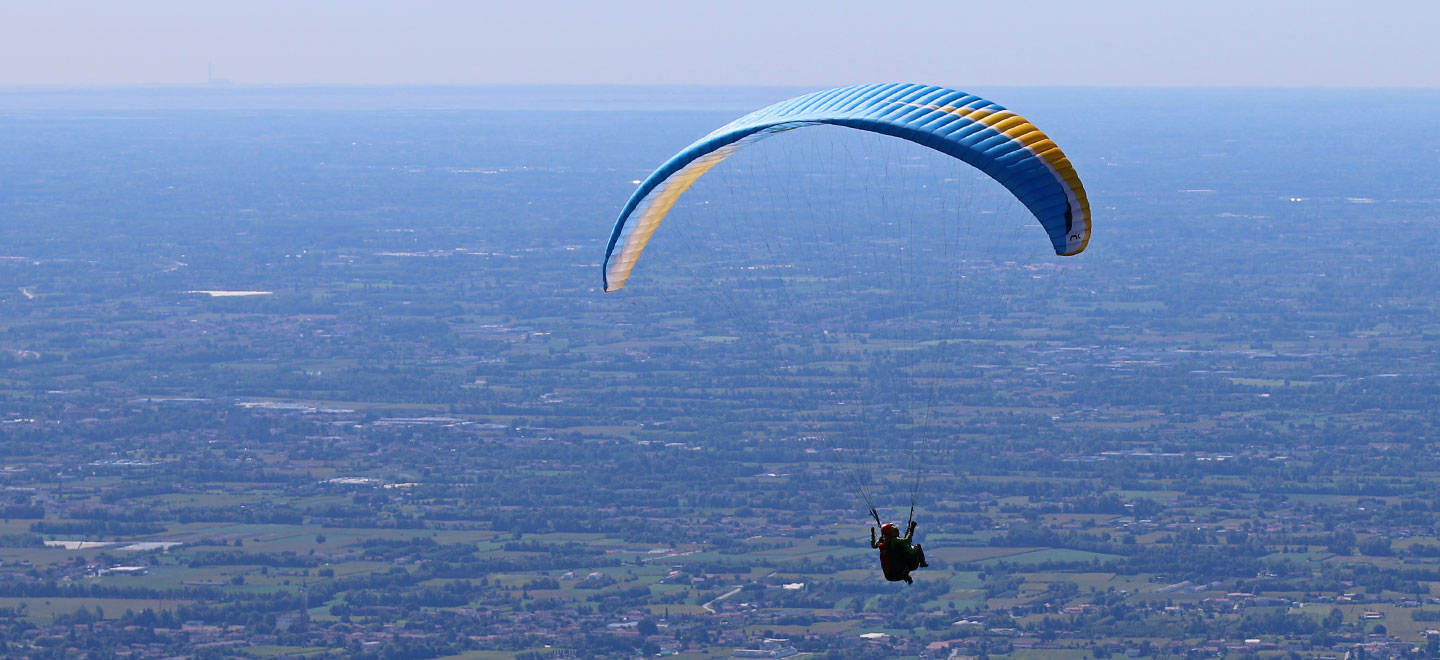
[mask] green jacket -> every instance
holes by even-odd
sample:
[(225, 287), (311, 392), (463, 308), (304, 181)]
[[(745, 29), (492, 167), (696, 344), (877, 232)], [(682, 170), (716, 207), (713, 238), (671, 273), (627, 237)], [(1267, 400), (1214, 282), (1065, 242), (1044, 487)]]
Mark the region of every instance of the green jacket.
[(875, 537), (874, 528), (872, 528), (872, 548), (880, 549), (880, 559), (882, 570), (889, 580), (899, 580), (916, 568), (918, 561), (916, 549), (912, 546), (913, 534), (913, 528), (908, 529), (905, 535), (891, 539)]

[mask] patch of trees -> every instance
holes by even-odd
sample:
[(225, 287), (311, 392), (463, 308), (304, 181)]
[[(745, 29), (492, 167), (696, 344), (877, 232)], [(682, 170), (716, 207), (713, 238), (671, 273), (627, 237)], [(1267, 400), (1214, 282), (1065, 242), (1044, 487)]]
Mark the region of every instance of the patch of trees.
[(317, 566), (320, 562), (313, 558), (290, 551), (249, 553), (242, 550), (200, 550), (191, 555), (186, 564), (192, 568), (212, 566), (253, 565), (281, 568), (303, 568)]

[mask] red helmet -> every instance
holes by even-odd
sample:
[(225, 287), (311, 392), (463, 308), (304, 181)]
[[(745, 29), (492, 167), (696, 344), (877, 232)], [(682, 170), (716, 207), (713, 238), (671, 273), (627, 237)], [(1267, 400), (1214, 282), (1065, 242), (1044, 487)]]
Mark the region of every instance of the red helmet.
[(898, 537), (898, 529), (893, 523), (886, 523), (881, 528), (881, 537)]

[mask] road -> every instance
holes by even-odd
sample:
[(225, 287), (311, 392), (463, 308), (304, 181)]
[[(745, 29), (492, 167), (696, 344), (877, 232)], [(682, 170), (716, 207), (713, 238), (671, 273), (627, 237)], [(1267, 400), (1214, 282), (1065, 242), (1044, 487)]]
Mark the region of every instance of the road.
[(742, 587), (737, 587), (723, 594), (702, 605), (702, 608), (711, 613), (715, 613), (715, 610), (711, 606), (712, 604), (730, 597), (742, 590)]

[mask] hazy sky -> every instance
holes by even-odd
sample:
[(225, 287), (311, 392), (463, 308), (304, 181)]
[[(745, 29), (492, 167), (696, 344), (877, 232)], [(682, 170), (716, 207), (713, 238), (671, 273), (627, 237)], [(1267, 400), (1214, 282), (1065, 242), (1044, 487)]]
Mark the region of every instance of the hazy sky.
[(336, 0), (0, 0), (0, 85), (142, 85), (204, 82), (209, 62), (216, 76), (242, 84), (338, 84), (345, 85), (538, 83), (831, 85), (897, 80), (957, 86), (1030, 85), (1245, 85), (1383, 87), (1440, 87), (1440, 3), (1435, 0), (1301, 1), (1231, 0), (1057, 1), (941, 0), (894, 8), (886, 0), (757, 0), (640, 2), (593, 0), (411, 1)]

